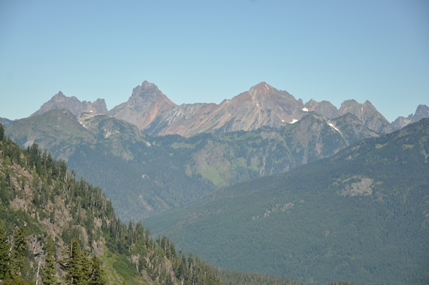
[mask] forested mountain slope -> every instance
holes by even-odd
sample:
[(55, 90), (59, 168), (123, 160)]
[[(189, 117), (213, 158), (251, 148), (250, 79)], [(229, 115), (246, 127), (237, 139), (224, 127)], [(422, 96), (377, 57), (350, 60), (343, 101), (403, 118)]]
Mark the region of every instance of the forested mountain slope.
[(52, 160), (51, 154), (40, 150), (35, 143), (26, 150), (22, 150), (13, 142), (4, 136), (3, 128), (0, 124), (0, 279), (7, 284), (28, 284), (32, 281), (45, 284), (117, 284), (222, 284), (214, 268), (197, 257), (176, 250), (173, 243), (166, 237), (152, 239), (148, 230), (143, 228), (141, 223), (124, 224), (117, 218), (111, 204), (102, 193), (100, 189), (92, 186), (82, 179), (76, 180), (74, 172), (68, 172), (65, 162)]
[(11, 284), (81, 284), (85, 285), (110, 284), (265, 284), (301, 285), (302, 283), (288, 279), (215, 268), (190, 252), (186, 253), (181, 250), (176, 250), (174, 243), (164, 236), (153, 239), (148, 229), (144, 228), (141, 222), (124, 224), (117, 217), (110, 201), (105, 198), (100, 189), (89, 184), (83, 179), (76, 180), (74, 171), (69, 172), (65, 162), (53, 160), (50, 153), (42, 151), (35, 143), (24, 150), (4, 135), (3, 127), (0, 123), (0, 284)]
[(396, 132), (377, 138), (367, 139), (346, 148), (330, 158), (317, 161), (279, 175), (253, 180), (216, 191), (206, 199), (177, 210), (173, 210), (144, 221), (156, 233), (168, 234), (181, 248), (191, 248), (201, 256), (218, 266), (292, 277), (310, 284), (324, 284), (332, 280), (346, 280), (361, 283), (414, 284), (429, 284), (429, 119), (424, 119)]
[(85, 113), (77, 117), (67, 110), (49, 110), (43, 114), (16, 121), (7, 126), (6, 133), (23, 147), (36, 143), (42, 148), (52, 152), (54, 158), (66, 159), (69, 167), (75, 170), (78, 178), (84, 176), (87, 181), (102, 188), (112, 202), (119, 216), (126, 220), (137, 220), (158, 214), (164, 211), (190, 203), (205, 197), (218, 188), (264, 176), (280, 173), (312, 161), (332, 155), (348, 145), (365, 138), (379, 135), (362, 125), (356, 116), (349, 114), (330, 120), (312, 112), (307, 113), (299, 122), (277, 129), (265, 127), (251, 132), (235, 132), (217, 135), (203, 134), (188, 138), (181, 137), (177, 135), (152, 138), (145, 135), (132, 124), (104, 115)]

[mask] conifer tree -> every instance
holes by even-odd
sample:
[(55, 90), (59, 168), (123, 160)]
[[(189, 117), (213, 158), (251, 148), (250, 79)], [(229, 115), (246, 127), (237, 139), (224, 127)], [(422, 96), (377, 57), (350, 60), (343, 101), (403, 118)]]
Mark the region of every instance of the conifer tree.
[(99, 258), (95, 255), (93, 255), (91, 259), (91, 275), (89, 280), (89, 284), (92, 285), (103, 285), (107, 284), (103, 276), (103, 272)]
[(10, 279), (11, 275), (10, 265), (9, 246), (9, 242), (8, 244), (6, 233), (3, 227), (3, 224), (1, 220), (0, 222), (0, 279), (4, 280), (6, 279)]
[(43, 284), (48, 285), (57, 284), (56, 270), (55, 268), (54, 257), (53, 252), (54, 254), (54, 243), (51, 237), (48, 237), (47, 241), (46, 252), (45, 265), (42, 270), (42, 278)]
[(86, 248), (82, 253), (82, 260), (81, 258), (82, 266), (83, 275), (85, 279), (85, 280), (89, 280), (91, 278), (92, 274), (92, 266), (89, 252)]
[(4, 139), (4, 129), (1, 123), (0, 125), (0, 141)]
[(61, 265), (63, 269), (66, 273), (64, 278), (67, 284), (74, 284), (78, 285), (83, 284), (87, 280), (87, 276), (85, 276), (83, 268), (83, 264), (84, 264), (83, 260), (84, 258), (80, 249), (80, 245), (77, 239), (73, 238), (70, 244), (63, 250), (63, 254), (67, 257), (61, 261)]
[(27, 245), (26, 236), (24, 232), (24, 227), (20, 227), (14, 232), (13, 239), (12, 261), (12, 269), (14, 274), (20, 276), (23, 268), (24, 267), (25, 255), (27, 249)]

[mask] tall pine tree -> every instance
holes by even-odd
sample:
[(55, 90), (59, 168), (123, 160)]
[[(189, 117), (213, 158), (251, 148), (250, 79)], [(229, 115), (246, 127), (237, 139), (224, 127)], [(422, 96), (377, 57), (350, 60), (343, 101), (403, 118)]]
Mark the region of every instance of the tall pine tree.
[(12, 269), (14, 274), (18, 276), (20, 276), (22, 272), (21, 272), (24, 266), (25, 259), (26, 255), (27, 245), (27, 239), (23, 227), (20, 227), (15, 230), (13, 237), (13, 241), (12, 262)]
[(107, 284), (106, 281), (103, 276), (103, 272), (101, 266), (101, 264), (99, 258), (95, 255), (93, 255), (91, 259), (91, 275), (89, 281), (89, 285), (103, 285)]
[(1, 123), (0, 125), (0, 141), (4, 139), (4, 129)]
[(65, 276), (64, 278), (67, 284), (76, 285), (86, 284), (84, 283), (89, 279), (85, 275), (83, 267), (85, 263), (84, 261), (84, 257), (80, 249), (80, 245), (77, 239), (73, 238), (70, 244), (63, 250), (63, 254), (67, 257), (60, 262), (62, 268), (65, 272)]
[(0, 221), (0, 279), (3, 280), (10, 279), (11, 277), (10, 258), (9, 254), (9, 250), (10, 246), (7, 240), (7, 237), (5, 229), (4, 229), (2, 221)]
[(51, 237), (48, 237), (47, 241), (46, 250), (45, 265), (42, 270), (42, 278), (43, 284), (50, 285), (57, 284), (57, 279), (55, 266), (54, 253), (54, 247), (55, 249), (54, 243)]

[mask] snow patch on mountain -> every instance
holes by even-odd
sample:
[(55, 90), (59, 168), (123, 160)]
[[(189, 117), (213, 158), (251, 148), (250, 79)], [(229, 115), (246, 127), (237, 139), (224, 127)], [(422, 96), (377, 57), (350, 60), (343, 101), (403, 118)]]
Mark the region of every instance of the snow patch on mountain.
[(341, 131), (337, 128), (331, 123), (328, 123), (330, 127), (334, 129), (336, 131), (341, 134)]

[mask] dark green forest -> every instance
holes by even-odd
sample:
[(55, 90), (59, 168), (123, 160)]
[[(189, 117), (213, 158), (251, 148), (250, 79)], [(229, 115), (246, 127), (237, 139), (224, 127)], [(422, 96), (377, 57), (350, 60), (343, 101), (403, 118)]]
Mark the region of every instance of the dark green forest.
[[(23, 150), (9, 138), (5, 136), (3, 127), (0, 123), (0, 279), (7, 284), (101, 284), (225, 284), (221, 278), (225, 278), (234, 284), (251, 284), (241, 282), (254, 275), (241, 272), (233, 273), (219, 270), (201, 259), (190, 251), (186, 253), (180, 249), (176, 249), (175, 244), (165, 236), (153, 238), (148, 228), (144, 228), (141, 222), (124, 223), (117, 217), (111, 203), (98, 187), (94, 187), (82, 178), (77, 179), (74, 171), (69, 170), (64, 160), (53, 160), (50, 153), (34, 144)], [(259, 275), (260, 284), (300, 284), (292, 280)]]
[[(214, 268), (191, 253), (185, 254), (180, 250), (176, 251), (174, 244), (166, 237), (152, 239), (149, 230), (144, 228), (140, 222), (124, 224), (116, 216), (110, 201), (102, 194), (100, 189), (89, 184), (83, 179), (76, 180), (74, 171), (69, 172), (64, 161), (55, 161), (48, 152), (40, 150), (36, 144), (22, 151), (13, 141), (4, 137), (3, 127), (0, 127), (0, 152), (1, 156), (0, 176), (1, 198), (0, 218), (3, 222), (0, 233), (0, 246), (2, 253), (0, 278), (8, 284), (26, 283), (41, 279), (44, 284), (53, 284), (57, 281), (69, 284), (111, 284), (115, 282), (113, 275), (105, 272), (114, 269), (117, 281), (123, 279), (128, 284), (150, 284), (154, 282), (160, 284), (222, 284), (216, 274)], [(33, 253), (26, 240), (34, 240), (41, 248), (41, 252)], [(112, 263), (111, 268), (106, 263)], [(102, 253), (99, 258), (100, 249)]]
[(429, 118), (395, 132), (378, 138), (368, 139), (350, 146), (329, 158), (314, 162), (282, 174), (259, 179), (218, 190), (204, 200), (170, 212), (145, 220), (145, 224), (156, 234), (166, 234), (184, 249), (192, 249), (205, 259), (218, 266), (233, 269), (258, 272), (292, 278), (310, 284), (324, 284), (333, 280), (346, 280), (361, 283), (416, 284), (429, 284)]

